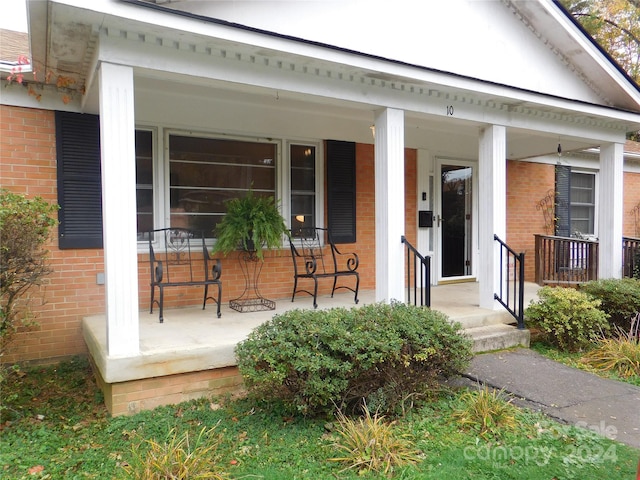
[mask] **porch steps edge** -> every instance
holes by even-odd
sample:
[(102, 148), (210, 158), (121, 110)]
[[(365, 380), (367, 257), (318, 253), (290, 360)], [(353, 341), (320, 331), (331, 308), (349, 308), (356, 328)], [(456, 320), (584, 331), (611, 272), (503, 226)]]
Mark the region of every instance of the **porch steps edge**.
[(485, 309), (476, 309), (480, 312), (461, 316), (450, 315), (451, 320), (460, 323), (463, 329), (467, 329), (495, 325), (503, 325), (512, 323), (515, 319), (505, 310), (497, 310), (497, 311)]
[(517, 346), (528, 348), (530, 344), (530, 332), (526, 329), (519, 329), (513, 325), (501, 324), (496, 324), (467, 328), (462, 331), (473, 339), (473, 352), (478, 353), (505, 349)]

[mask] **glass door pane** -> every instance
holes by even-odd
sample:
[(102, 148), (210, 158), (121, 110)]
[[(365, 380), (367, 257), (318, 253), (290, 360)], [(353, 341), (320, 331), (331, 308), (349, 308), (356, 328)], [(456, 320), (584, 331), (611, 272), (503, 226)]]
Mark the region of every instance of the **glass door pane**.
[(457, 165), (441, 165), (441, 203), (440, 241), (441, 247), (441, 278), (467, 276), (472, 275), (472, 167)]

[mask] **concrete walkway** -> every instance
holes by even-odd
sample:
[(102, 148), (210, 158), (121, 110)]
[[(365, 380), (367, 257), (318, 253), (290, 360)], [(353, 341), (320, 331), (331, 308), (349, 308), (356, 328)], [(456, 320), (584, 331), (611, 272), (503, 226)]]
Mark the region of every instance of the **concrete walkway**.
[(625, 383), (601, 378), (594, 374), (564, 365), (549, 359), (529, 349), (518, 349), (510, 351), (495, 352), (476, 355), (470, 367), (467, 378), (512, 394), (516, 399), (514, 403), (539, 411), (564, 423), (591, 429), (607, 437), (640, 449), (640, 388)]

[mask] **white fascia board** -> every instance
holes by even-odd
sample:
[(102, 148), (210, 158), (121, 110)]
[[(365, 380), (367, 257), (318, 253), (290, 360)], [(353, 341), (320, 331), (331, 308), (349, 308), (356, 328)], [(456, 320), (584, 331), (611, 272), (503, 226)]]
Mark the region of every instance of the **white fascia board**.
[(589, 54), (592, 58), (611, 78), (630, 97), (640, 106), (640, 93), (618, 69), (602, 53), (576, 26), (566, 15), (559, 10), (552, 0), (540, 0), (540, 4), (551, 17), (562, 26), (565, 30), (580, 46), (583, 50)]

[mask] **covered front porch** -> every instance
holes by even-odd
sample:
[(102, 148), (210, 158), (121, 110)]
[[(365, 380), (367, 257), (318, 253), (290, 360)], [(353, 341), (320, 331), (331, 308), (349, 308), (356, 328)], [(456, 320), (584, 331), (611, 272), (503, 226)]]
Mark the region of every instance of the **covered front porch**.
[[(293, 303), (287, 298), (277, 299), (275, 311), (239, 313), (222, 304), (222, 318), (216, 318), (214, 305), (210, 305), (204, 312), (200, 307), (165, 309), (165, 322), (159, 324), (157, 310), (152, 315), (147, 311), (140, 312), (139, 332), (141, 348), (135, 356), (110, 356), (107, 347), (107, 320), (105, 315), (88, 316), (82, 321), (83, 333), (109, 411), (114, 415), (126, 414), (196, 398), (238, 391), (242, 388), (234, 353), (235, 346), (256, 327), (276, 314), (293, 309), (313, 309), (312, 297), (300, 296)], [(474, 337), (476, 352), (518, 345), (528, 345), (530, 332), (513, 327), (514, 320), (506, 310), (492, 310), (478, 307), (478, 282), (466, 282), (432, 287), (432, 308), (447, 314), (452, 321), (460, 322), (469, 335)], [(319, 308), (354, 307), (352, 293), (340, 293), (332, 297), (325, 295), (318, 299)], [(535, 298), (539, 287), (532, 283), (525, 283), (525, 305)], [(360, 291), (360, 305), (375, 303), (375, 290)]]

